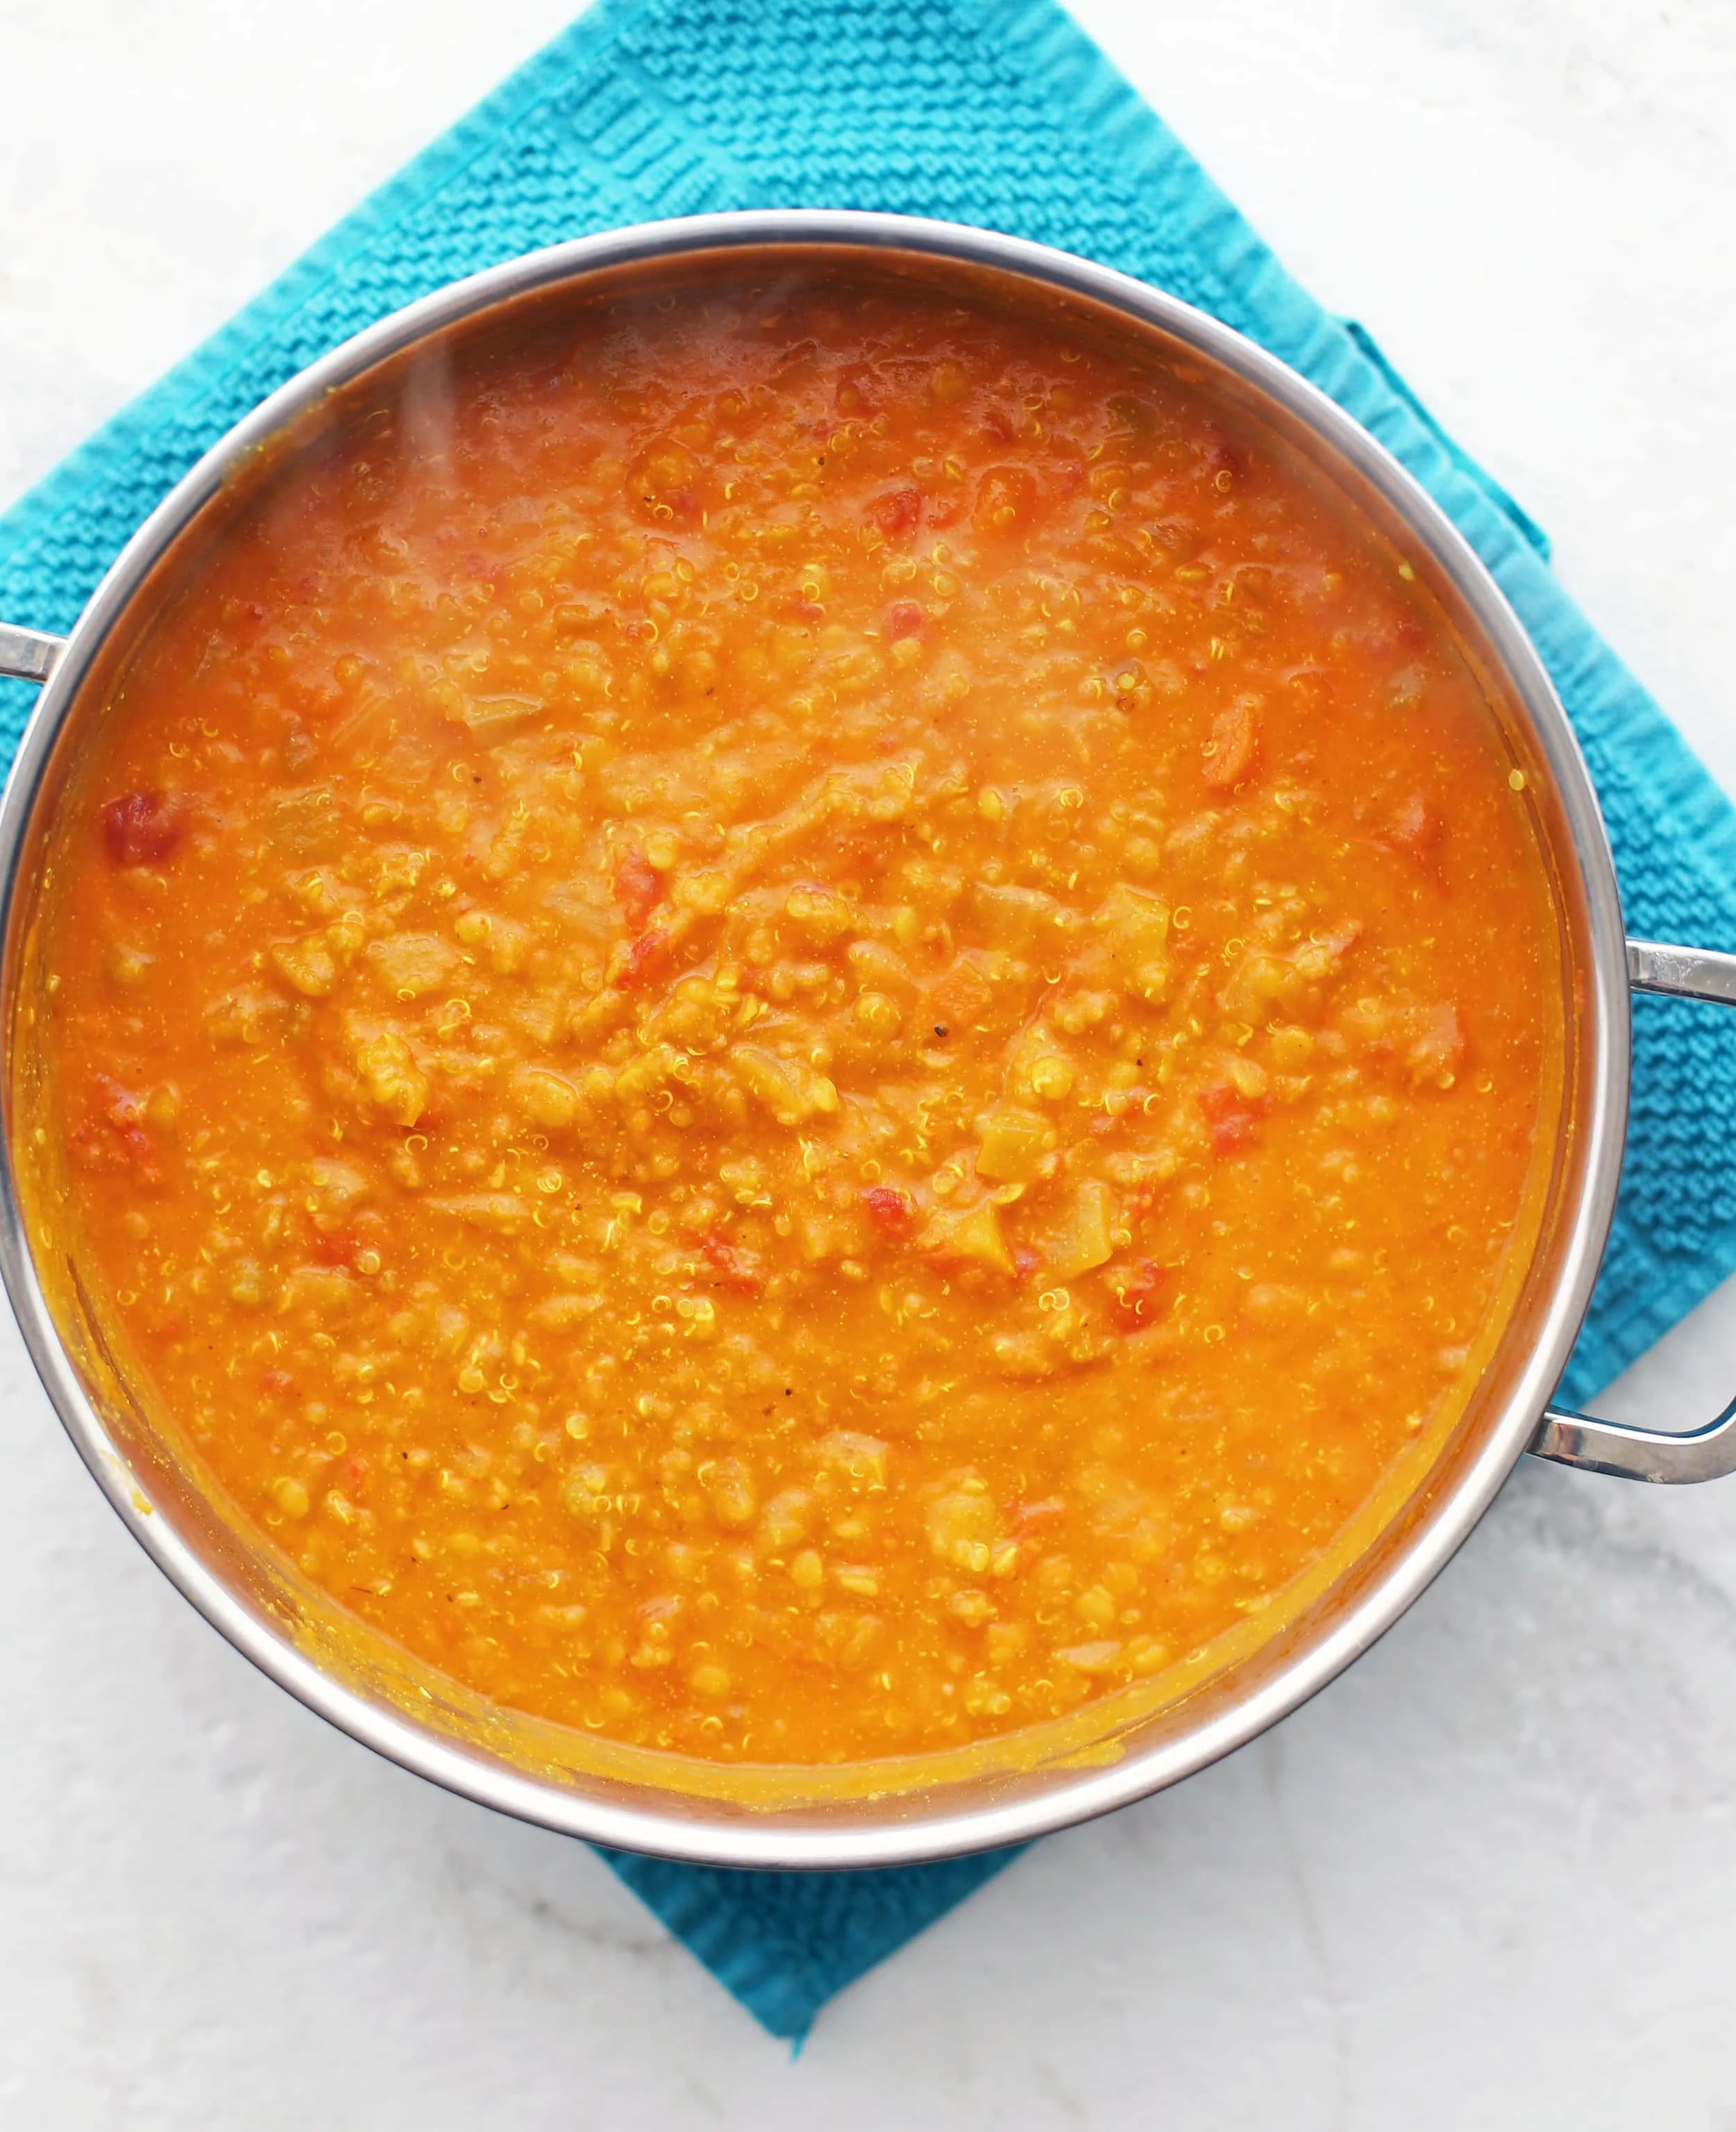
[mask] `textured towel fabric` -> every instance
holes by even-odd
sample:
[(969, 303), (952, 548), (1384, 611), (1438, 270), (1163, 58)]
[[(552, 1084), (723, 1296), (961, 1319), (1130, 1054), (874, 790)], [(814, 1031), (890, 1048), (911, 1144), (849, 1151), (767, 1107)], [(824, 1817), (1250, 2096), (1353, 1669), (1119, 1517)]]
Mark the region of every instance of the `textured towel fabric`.
[[(650, 218), (746, 206), (832, 205), (905, 211), (981, 224), (1042, 240), (1143, 276), (1227, 320), (1310, 377), (1372, 430), (1441, 501), (1486, 560), (1534, 637), (1582, 736), (1613, 838), (1633, 931), (1736, 948), (1736, 816), (1660, 713), (1551, 579), (1539, 531), (1432, 421), (1362, 330), (1330, 317), (1296, 285), (1158, 121), (1050, 0), (600, 0), (600, 4), (327, 238), (223, 331), (50, 475), (0, 523), (0, 617), (64, 630), (137, 522), (199, 453), (271, 387), (365, 324), (452, 278), (555, 240)], [(1736, 1265), (1736, 1022), (1712, 1011), (1647, 1000), (1638, 1005), (1631, 1155), (1614, 1236), (1591, 1314), (1565, 1385), (1577, 1398), (1609, 1378)], [(822, 2002), (1007, 1862), (1004, 1855), (924, 1869), (817, 1876), (712, 1872), (611, 1854), (609, 1861), (775, 2034), (800, 2036)], [(22, 685), (0, 684), (0, 742), (9, 754), (31, 697)]]

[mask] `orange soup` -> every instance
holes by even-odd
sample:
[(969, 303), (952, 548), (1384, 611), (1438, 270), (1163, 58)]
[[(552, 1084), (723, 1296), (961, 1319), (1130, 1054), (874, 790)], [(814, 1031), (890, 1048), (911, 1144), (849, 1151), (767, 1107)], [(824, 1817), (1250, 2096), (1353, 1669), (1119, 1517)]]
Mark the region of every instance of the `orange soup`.
[(1551, 1144), (1562, 1016), (1556, 922), (1523, 780), (1451, 635), (1400, 555), (1262, 431), (1154, 359), (1084, 327), (823, 268), (773, 286), (714, 279), (564, 313), (393, 376), (257, 478), (117, 684), (62, 814), (46, 909), (38, 1145), (66, 1150), (62, 1209), (113, 1344), (214, 1481), (305, 1574), (377, 1630), (496, 1702), (621, 1740), (722, 1761), (817, 1765), (942, 1749), (1040, 1723), (1194, 1659), (1316, 1565), (1407, 1448), (1463, 1410)]

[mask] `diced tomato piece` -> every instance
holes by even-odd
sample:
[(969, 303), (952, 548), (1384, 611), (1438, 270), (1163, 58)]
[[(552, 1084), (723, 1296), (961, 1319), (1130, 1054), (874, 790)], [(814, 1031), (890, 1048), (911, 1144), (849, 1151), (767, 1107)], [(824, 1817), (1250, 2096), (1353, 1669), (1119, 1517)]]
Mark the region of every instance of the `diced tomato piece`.
[(155, 1144), (143, 1121), (141, 1099), (105, 1075), (93, 1076), (88, 1115), (70, 1136), (82, 1157), (100, 1169), (130, 1170), (144, 1184), (161, 1183)]
[(1044, 1262), (1044, 1255), (1040, 1250), (1028, 1243), (1016, 1242), (1011, 1246), (1017, 1278), (1021, 1282), (1030, 1278), (1041, 1269)]
[(641, 933), (650, 915), (663, 899), (665, 891), (664, 877), (635, 849), (618, 855), (614, 870), (613, 892), (625, 914), (631, 930)]
[(357, 1452), (351, 1452), (342, 1462), (338, 1469), (346, 1492), (352, 1497), (359, 1496), (365, 1487), (367, 1474), (367, 1462), (364, 1456)]
[(1245, 1097), (1228, 1083), (1218, 1083), (1201, 1092), (1197, 1100), (1208, 1123), (1214, 1151), (1223, 1155), (1238, 1151), (1250, 1143), (1254, 1126), (1267, 1108), (1265, 1099)]
[(178, 800), (157, 790), (138, 790), (105, 802), (101, 811), (104, 839), (109, 857), (117, 866), (137, 867), (159, 865), (171, 854), (180, 838), (183, 827), (182, 810)]
[(1128, 1333), (1141, 1330), (1155, 1322), (1157, 1301), (1167, 1280), (1167, 1272), (1150, 1260), (1141, 1260), (1131, 1268), (1113, 1273), (1110, 1278), (1113, 1294), (1110, 1317), (1120, 1330)]
[(261, 1371), (260, 1381), (261, 1390), (270, 1397), (285, 1397), (294, 1394), (296, 1389), (295, 1379), (289, 1373), (272, 1367)]
[(626, 987), (650, 982), (666, 969), (673, 954), (674, 941), (668, 933), (655, 929), (642, 934), (632, 943), (619, 982)]
[(922, 518), (923, 498), (921, 492), (913, 485), (906, 485), (884, 492), (868, 506), (868, 514), (872, 521), (890, 540), (906, 538), (915, 531)]
[(343, 1227), (324, 1232), (310, 1224), (310, 1249), (316, 1260), (329, 1267), (354, 1270), (357, 1256), (362, 1246), (361, 1238), (353, 1228)]
[(698, 1240), (700, 1251), (717, 1275), (721, 1284), (746, 1294), (756, 1295), (764, 1289), (764, 1279), (755, 1255), (729, 1242), (716, 1231), (704, 1233)]
[(909, 1195), (895, 1188), (882, 1184), (867, 1188), (863, 1198), (872, 1224), (879, 1234), (892, 1241), (906, 1241), (914, 1232), (918, 1224), (918, 1211)]
[(914, 601), (901, 600), (893, 603), (887, 610), (885, 622), (885, 633), (887, 641), (894, 642), (917, 634), (921, 631), (924, 618), (921, 607)]

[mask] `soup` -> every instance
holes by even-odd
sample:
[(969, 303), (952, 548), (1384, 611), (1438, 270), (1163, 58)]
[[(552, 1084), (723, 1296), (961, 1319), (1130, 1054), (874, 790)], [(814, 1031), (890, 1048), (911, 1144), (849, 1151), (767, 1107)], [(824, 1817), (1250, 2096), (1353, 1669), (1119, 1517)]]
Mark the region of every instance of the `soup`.
[(1563, 1011), (1556, 921), (1526, 791), (1474, 674), (1411, 569), (1318, 477), (1185, 373), (1074, 322), (822, 267), (774, 282), (709, 275), (444, 349), (374, 385), (255, 477), (117, 684), (62, 811), (45, 910), (35, 1145), (55, 1151), (84, 1284), (131, 1376), (238, 1510), (343, 1607), (495, 1702), (621, 1741), (723, 1762), (820, 1765), (941, 1750), (1041, 1723), (1177, 1670), (1281, 1602), (1408, 1453), (1460, 1414), (1495, 1334), (1551, 1149)]

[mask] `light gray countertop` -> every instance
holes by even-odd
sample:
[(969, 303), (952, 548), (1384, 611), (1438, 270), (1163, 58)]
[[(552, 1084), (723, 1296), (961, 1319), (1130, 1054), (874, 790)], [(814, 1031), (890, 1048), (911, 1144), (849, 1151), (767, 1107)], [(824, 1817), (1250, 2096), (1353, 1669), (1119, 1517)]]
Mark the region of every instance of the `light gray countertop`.
[[(0, 1488), (11, 1521), (0, 1561), (0, 2123), (33, 2132), (145, 2128), (753, 2128), (1125, 2127), (1734, 2132), (1736, 2110), (1736, 1484), (1666, 1493), (1524, 1466), (1461, 1556), (1381, 1647), (1312, 1705), (1229, 1763), (1155, 1801), (1046, 1843), (833, 2005), (794, 2065), (582, 1847), (470, 1808), (376, 1761), (289, 1702), (215, 1639), (126, 1540), (54, 1423), (7, 1321), (0, 1337)], [(1079, 0), (1075, 10), (1321, 300), (1365, 321), (1435, 411), (1555, 535), (1560, 576), (1736, 790), (1729, 616), (1736, 578), (1736, 420), (1727, 376), (1736, 337), (1736, 14), (1724, 0)], [(322, 229), (563, 22), (563, 0), (0, 0), (0, 506), (213, 327)], [(1708, 1417), (1736, 1376), (1736, 1299), (1723, 1292), (1614, 1389), (1608, 1410), (1676, 1423)]]

